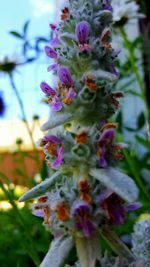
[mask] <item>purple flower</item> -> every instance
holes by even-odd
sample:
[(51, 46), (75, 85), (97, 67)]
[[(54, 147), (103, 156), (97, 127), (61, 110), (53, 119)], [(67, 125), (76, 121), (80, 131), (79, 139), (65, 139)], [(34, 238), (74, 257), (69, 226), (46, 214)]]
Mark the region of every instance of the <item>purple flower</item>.
[(143, 206), (139, 203), (137, 202), (135, 203), (125, 204), (124, 207), (126, 211), (134, 211), (142, 207)]
[(55, 96), (56, 94), (55, 90), (50, 87), (46, 82), (42, 82), (40, 85), (41, 90), (48, 96)]
[(101, 144), (105, 144), (112, 141), (114, 137), (114, 129), (107, 129), (103, 131), (100, 137), (99, 141)]
[(113, 10), (111, 4), (111, 0), (103, 0), (102, 3), (105, 9), (111, 11), (112, 13)]
[(101, 149), (101, 151), (99, 161), (99, 166), (102, 168), (106, 168), (107, 166), (107, 162), (105, 158), (105, 148), (104, 145)]
[(51, 164), (51, 168), (56, 168), (61, 165), (63, 158), (64, 148), (61, 146), (60, 146), (57, 151), (56, 153), (56, 157), (55, 161)]
[(76, 36), (78, 43), (82, 45), (87, 44), (87, 41), (89, 33), (89, 24), (85, 21), (81, 21), (83, 22), (79, 22), (76, 26)]
[(53, 71), (57, 71), (59, 64), (57, 63), (53, 63), (55, 64), (51, 64), (48, 68), (48, 70), (47, 68), (48, 72)]
[(57, 111), (57, 112), (61, 110), (62, 108), (62, 104), (59, 99), (58, 96), (54, 96), (52, 100), (51, 105), (52, 110)]
[(50, 47), (49, 46), (45, 46), (45, 52), (47, 56), (51, 58), (56, 59), (58, 58), (58, 55), (56, 51)]
[(56, 34), (55, 37), (52, 38), (50, 42), (50, 45), (54, 47), (57, 46), (59, 41), (58, 34)]
[(110, 72), (116, 76), (120, 75), (119, 74), (116, 69), (114, 64), (111, 64), (109, 68), (110, 68)]
[(65, 86), (69, 88), (73, 85), (73, 81), (70, 73), (68, 68), (66, 67), (60, 67), (59, 72), (58, 70), (58, 75), (61, 82), (63, 86)]
[(70, 88), (67, 94), (67, 96), (69, 99), (73, 99), (74, 97), (75, 95), (76, 97), (76, 93), (73, 88)]
[(57, 27), (57, 25), (55, 24), (51, 24), (53, 23), (49, 24), (50, 29), (53, 31), (55, 31)]
[(48, 136), (44, 136), (42, 140), (46, 142), (53, 143), (51, 144), (57, 145), (61, 144), (61, 139), (53, 135), (46, 135)]
[(97, 146), (98, 148), (97, 152), (98, 156), (98, 162), (100, 167), (102, 168), (106, 168), (107, 166), (107, 162), (105, 158), (106, 156), (106, 150), (105, 146), (110, 143), (111, 143), (114, 138), (114, 129), (107, 129), (103, 131), (97, 141)]
[(50, 154), (54, 160), (51, 164), (51, 168), (56, 168), (61, 165), (63, 158), (64, 148), (63, 148), (61, 139), (56, 136), (52, 135), (48, 135), (44, 137), (41, 141), (41, 145), (43, 148), (43, 152), (44, 150), (45, 154)]
[(125, 213), (128, 211), (133, 211), (141, 207), (142, 206), (138, 203), (136, 203), (126, 204), (123, 199), (120, 198), (117, 194), (112, 192), (113, 191), (107, 191), (100, 195), (100, 205), (105, 211), (108, 218), (112, 223), (112, 224), (119, 225), (124, 223)]
[(2, 92), (0, 92), (0, 116), (2, 117), (4, 115), (5, 111), (5, 104), (3, 99)]
[(73, 205), (71, 210), (71, 214), (74, 218), (76, 230), (81, 231), (84, 236), (88, 238), (89, 237), (90, 237), (93, 231), (94, 227), (93, 223), (91, 219), (91, 214), (92, 210), (90, 205), (84, 201), (78, 200), (79, 201), (75, 201)]

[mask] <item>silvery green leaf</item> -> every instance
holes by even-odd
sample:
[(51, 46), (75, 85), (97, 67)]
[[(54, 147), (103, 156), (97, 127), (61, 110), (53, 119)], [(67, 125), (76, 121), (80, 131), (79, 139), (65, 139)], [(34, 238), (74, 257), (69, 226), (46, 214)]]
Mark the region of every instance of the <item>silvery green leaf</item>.
[(94, 235), (89, 238), (82, 237), (76, 236), (76, 247), (80, 263), (81, 267), (95, 267), (95, 264), (97, 260), (101, 260), (101, 253), (100, 242), (99, 235), (94, 234)]
[(58, 238), (53, 241), (52, 242), (49, 250), (40, 266), (41, 267), (61, 267), (69, 253), (72, 248), (73, 244), (72, 237), (61, 237), (59, 238)]
[(114, 192), (116, 193), (121, 197), (128, 202), (133, 202), (137, 199), (138, 195), (138, 189), (136, 185), (132, 179), (130, 177), (116, 169), (112, 168), (107, 168), (109, 169), (91, 169), (90, 174), (97, 179)]
[(68, 122), (72, 119), (73, 115), (69, 113), (62, 113), (52, 112), (50, 116), (50, 119), (47, 121), (49, 122), (47, 122), (41, 126), (41, 130), (44, 131), (54, 128), (66, 122)]
[(49, 191), (52, 186), (58, 181), (58, 177), (59, 177), (61, 173), (59, 172), (55, 172), (51, 177), (38, 184), (38, 185), (34, 187), (30, 190), (25, 193), (24, 195), (19, 198), (19, 202), (21, 202), (35, 198), (40, 196), (44, 194), (48, 191)]
[(85, 77), (89, 75), (91, 75), (91, 73), (96, 77), (102, 79), (103, 79), (110, 82), (115, 82), (118, 78), (117, 76), (107, 71), (102, 70), (98, 69), (100, 70), (94, 70), (96, 71), (91, 70), (85, 73), (84, 76)]

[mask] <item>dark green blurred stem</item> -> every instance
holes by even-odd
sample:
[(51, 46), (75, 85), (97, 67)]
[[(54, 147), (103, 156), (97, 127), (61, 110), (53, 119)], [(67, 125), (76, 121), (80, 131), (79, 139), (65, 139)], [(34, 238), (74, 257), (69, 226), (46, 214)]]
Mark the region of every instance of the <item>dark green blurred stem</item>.
[[(11, 192), (7, 189), (5, 187), (0, 178), (0, 187), (12, 206), (20, 224), (23, 228), (26, 234), (27, 239), (30, 245), (30, 249), (26, 249), (27, 252), (32, 259), (35, 265), (38, 267), (40, 263), (40, 260), (35, 247), (34, 242), (31, 237), (30, 233), (27, 226), (26, 227), (26, 223), (20, 212), (20, 211), (17, 206), (13, 198), (13, 196)], [(6, 179), (9, 179), (2, 173), (0, 173), (0, 176)], [(23, 245), (24, 247), (28, 247), (24, 244)], [(25, 240), (21, 241), (24, 242), (25, 242)]]
[(107, 240), (106, 241), (110, 246), (115, 253), (122, 258), (123, 258), (127, 259), (129, 263), (130, 263), (135, 260), (134, 256), (128, 248), (119, 238), (116, 234), (115, 232), (111, 231), (109, 226), (103, 226), (100, 232), (101, 235), (103, 239)]
[(35, 157), (35, 160), (37, 164), (38, 169), (40, 172), (40, 167), (38, 153), (33, 137), (32, 132), (30, 128), (27, 120), (25, 111), (23, 103), (22, 98), (21, 98), (14, 81), (13, 77), (14, 76), (10, 74), (9, 76), (11, 85), (14, 92), (16, 96), (18, 103), (19, 104), (23, 119), (23, 121), (25, 125), (29, 136), (31, 140), (32, 145)]
[(145, 107), (146, 111), (145, 114), (147, 119), (148, 129), (148, 133), (150, 130), (150, 112), (148, 104), (145, 93), (145, 88), (144, 83), (140, 76), (137, 65), (136, 64), (136, 60), (133, 48), (131, 46), (130, 42), (127, 37), (127, 35), (123, 28), (120, 28), (120, 32), (125, 46), (128, 51), (129, 59), (131, 64), (132, 70), (134, 74), (140, 89), (141, 95), (141, 99), (142, 97)]

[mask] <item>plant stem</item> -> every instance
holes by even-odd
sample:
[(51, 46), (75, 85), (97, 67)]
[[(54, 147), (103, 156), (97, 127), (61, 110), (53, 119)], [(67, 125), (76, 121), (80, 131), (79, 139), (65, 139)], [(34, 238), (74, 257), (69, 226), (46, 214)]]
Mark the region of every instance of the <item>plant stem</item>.
[(127, 37), (127, 35), (123, 28), (120, 28), (120, 32), (125, 46), (128, 51), (129, 57), (129, 58), (131, 65), (132, 69), (138, 84), (141, 92), (141, 96), (143, 100), (146, 110), (147, 123), (148, 127), (148, 133), (150, 130), (150, 112), (146, 97), (145, 93), (145, 89), (144, 84), (140, 76), (136, 63), (136, 59), (135, 57), (133, 48), (131, 46), (130, 42)]
[(35, 160), (39, 171), (40, 171), (40, 167), (38, 153), (33, 137), (32, 132), (30, 128), (29, 124), (27, 120), (24, 106), (23, 102), (17, 89), (12, 75), (10, 74), (9, 76), (11, 85), (14, 92), (16, 96), (18, 103), (19, 104), (22, 115), (22, 119), (25, 125), (29, 136), (31, 140), (32, 145), (35, 157)]

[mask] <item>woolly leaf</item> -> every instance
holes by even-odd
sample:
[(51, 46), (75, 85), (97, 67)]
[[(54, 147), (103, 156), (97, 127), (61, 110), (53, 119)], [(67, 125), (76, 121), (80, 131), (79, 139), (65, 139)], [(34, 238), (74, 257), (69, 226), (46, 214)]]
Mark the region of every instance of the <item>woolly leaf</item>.
[(19, 202), (24, 202), (22, 201), (30, 200), (30, 199), (38, 197), (44, 194), (48, 191), (49, 191), (52, 186), (58, 181), (58, 177), (60, 176), (60, 172), (55, 172), (54, 175), (53, 175), (49, 178), (39, 184), (31, 189), (32, 190), (27, 191), (24, 195), (19, 198)]
[(101, 251), (100, 246), (99, 235), (94, 234), (94, 235), (90, 237), (92, 238), (88, 238), (76, 236), (76, 246), (78, 255), (80, 262), (81, 267), (95, 267), (96, 261), (101, 259)]
[(137, 199), (138, 195), (138, 191), (137, 187), (134, 182), (130, 177), (116, 169), (112, 168), (107, 168), (109, 169), (92, 169), (90, 172), (90, 174), (101, 182), (106, 186), (116, 193), (121, 197), (128, 202), (133, 202)]
[(95, 77), (106, 80), (107, 81), (111, 82), (115, 82), (118, 78), (117, 76), (107, 71), (102, 70), (98, 69), (100, 70), (94, 70), (96, 71), (91, 70), (85, 73), (84, 77), (85, 75), (85, 77), (91, 74), (92, 73)]
[(55, 111), (55, 113), (51, 113), (50, 119), (43, 125), (42, 124), (41, 130), (44, 131), (54, 128), (66, 122), (68, 122), (72, 119), (73, 115), (68, 113), (61, 113), (63, 114), (59, 113), (58, 115)]
[(43, 261), (40, 266), (41, 267), (51, 267), (49, 266), (55, 267), (59, 267), (63, 264), (71, 249), (73, 245), (73, 242), (71, 237), (66, 237), (68, 238), (63, 237), (59, 237), (61, 238), (58, 238), (53, 241), (52, 242), (49, 250)]

